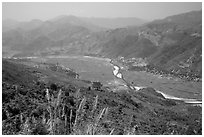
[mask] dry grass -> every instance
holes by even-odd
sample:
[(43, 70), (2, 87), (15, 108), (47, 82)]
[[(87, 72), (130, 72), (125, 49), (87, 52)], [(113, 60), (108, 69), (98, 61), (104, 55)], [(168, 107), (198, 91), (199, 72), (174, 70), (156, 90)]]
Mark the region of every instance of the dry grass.
[[(155, 133), (160, 132), (160, 126), (158, 121), (154, 122), (152, 127), (149, 126), (149, 123), (139, 122), (140, 118), (135, 119), (134, 113), (128, 114), (130, 112), (134, 112), (129, 109), (122, 109), (125, 108), (131, 107), (125, 99), (124, 104), (126, 103), (127, 107), (125, 106), (121, 109), (117, 107), (105, 104), (104, 103), (105, 98), (101, 99), (103, 93), (98, 92), (93, 94), (89, 91), (90, 92), (85, 92), (82, 90), (76, 89), (74, 93), (69, 94), (65, 94), (65, 90), (60, 89), (53, 95), (51, 90), (46, 89), (46, 94), (44, 98), (44, 101), (40, 101), (36, 98), (29, 98), (35, 105), (31, 110), (30, 114), (25, 114), (29, 111), (27, 110), (15, 116), (11, 116), (7, 119), (2, 121), (2, 125), (6, 125), (3, 130), (3, 134), (10, 134), (33, 135), (42, 135), (46, 134), (53, 135), (111, 135), (120, 134), (127, 135), (144, 134), (148, 134), (147, 130), (154, 130), (150, 133)], [(157, 134), (183, 134), (188, 131), (189, 133), (194, 132), (190, 126), (186, 126), (178, 127), (175, 129), (171, 125), (167, 125), (163, 130), (166, 131)], [(20, 123), (20, 131), (16, 131), (15, 126)], [(183, 120), (183, 117), (175, 114), (175, 118)], [(164, 111), (162, 110), (154, 112), (158, 115), (160, 113), (164, 113)], [(164, 114), (169, 114), (173, 115), (172, 111), (169, 111)], [(166, 123), (161, 123), (161, 126), (166, 125)], [(38, 110), (42, 110), (42, 112), (38, 114)], [(124, 98), (124, 93), (120, 95)], [(197, 134), (201, 131), (195, 131)], [(140, 114), (143, 115), (141, 111), (137, 116)], [(15, 129), (10, 130), (11, 127)], [(105, 102), (108, 103), (113, 103), (111, 102)], [(36, 111), (36, 113), (32, 113)]]
[[(98, 94), (95, 98), (93, 102), (93, 107), (91, 111), (91, 120), (84, 120), (84, 116), (87, 112), (84, 108), (87, 100), (86, 96), (82, 97), (80, 93), (80, 90), (78, 90), (72, 95), (70, 96), (73, 96), (75, 100), (79, 104), (76, 110), (71, 107), (69, 108), (68, 109), (64, 101), (64, 93), (65, 92), (60, 89), (55, 98), (50, 92), (47, 88), (46, 91), (46, 98), (47, 102), (42, 105), (46, 108), (46, 112), (43, 112), (42, 119), (41, 117), (40, 125), (44, 127), (37, 127), (45, 129), (46, 134), (54, 135), (58, 134), (62, 134), (83, 135), (91, 135), (102, 134), (103, 131), (101, 126), (100, 125), (100, 121), (107, 118), (109, 108), (104, 108), (99, 111), (99, 113), (97, 113), (98, 98)], [(33, 134), (33, 130), (34, 124), (33, 126), (34, 123), (36, 127), (39, 120), (33, 117), (29, 117), (23, 122), (21, 132), (18, 133), (24, 135), (29, 135)], [(109, 134), (113, 134), (114, 130), (113, 128)], [(60, 125), (64, 125), (62, 126), (60, 128)], [(43, 133), (38, 133), (41, 134)]]

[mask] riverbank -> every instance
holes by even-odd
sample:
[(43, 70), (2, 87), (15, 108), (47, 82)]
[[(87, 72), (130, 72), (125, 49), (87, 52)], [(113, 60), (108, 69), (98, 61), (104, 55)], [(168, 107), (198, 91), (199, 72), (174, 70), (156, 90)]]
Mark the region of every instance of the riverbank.
[[(110, 62), (113, 66), (114, 67), (113, 74), (114, 76), (118, 78), (124, 80), (122, 81), (126, 81), (125, 82), (129, 88), (129, 89), (137, 91), (139, 91), (141, 89), (146, 88), (148, 87), (140, 86), (134, 86), (128, 83), (127, 80), (125, 80), (122, 74), (120, 66), (116, 65), (116, 63), (113, 63), (112, 59)], [(199, 104), (197, 105), (202, 106), (202, 101), (199, 101), (195, 99), (185, 98), (181, 98), (177, 97), (167, 94), (163, 93), (163, 92), (156, 89), (155, 90), (156, 92), (162, 94), (164, 98), (169, 99), (183, 101), (186, 103), (193, 104)]]
[[(122, 85), (124, 86), (124, 89), (129, 89), (135, 91), (141, 90), (141, 89), (149, 87), (152, 87), (151, 85), (145, 85), (134, 83), (136, 82), (132, 83), (126, 76), (125, 78), (123, 73), (129, 73), (126, 67), (126, 66), (123, 65), (117, 62), (107, 58), (103, 58), (87, 56), (83, 57), (84, 56), (48, 56), (47, 59), (65, 59), (65, 62), (67, 58), (74, 59), (84, 59), (89, 60), (94, 59), (92, 60), (96, 62), (100, 61), (104, 61), (103, 60), (108, 63), (112, 64), (113, 68), (113, 75), (118, 79), (124, 81), (120, 86)], [(85, 78), (83, 79), (90, 77), (91, 74), (92, 76), (89, 80), (93, 81), (97, 81), (103, 79), (104, 79), (104, 82), (110, 79), (111, 79), (111, 77), (109, 78), (106, 76), (108, 76), (108, 72), (107, 75), (103, 71), (101, 75), (96, 74), (95, 73), (93, 77), (93, 71), (90, 71), (90, 73), (85, 74), (81, 68), (84, 68), (86, 64), (81, 64), (81, 67), (79, 66), (79, 62), (75, 62), (77, 63), (72, 63), (72, 65), (77, 66), (73, 69), (78, 68), (80, 69), (75, 69), (78, 71), (76, 72), (81, 72), (81, 75), (83, 75), (82, 79)], [(195, 99), (190, 98), (180, 97), (170, 94), (166, 93), (166, 90), (153, 87), (157, 92), (163, 95), (165, 98), (170, 99), (178, 100), (183, 101), (187, 103), (202, 104), (202, 101)], [(23, 57), (21, 58), (12, 58), (15, 59), (36, 59), (39, 57)], [(99, 68), (103, 66), (95, 66), (94, 69), (96, 68), (100, 69)], [(66, 67), (68, 66), (64, 65), (62, 65)], [(185, 93), (185, 90), (182, 92)], [(91, 66), (93, 67), (93, 63)], [(115, 85), (118, 85), (118, 83), (116, 82), (117, 84)], [(97, 64), (100, 65), (100, 63)], [(163, 79), (161, 78), (160, 78), (158, 79)], [(123, 85), (124, 83), (126, 85)], [(176, 92), (175, 89), (174, 92)], [(163, 92), (164, 90), (165, 92), (165, 93)], [(57, 60), (56, 62), (58, 63)], [(89, 69), (91, 69), (90, 67)], [(109, 69), (108, 67), (107, 69)], [(164, 84), (163, 86), (165, 86)]]
[[(119, 92), (112, 92), (112, 90), (108, 88), (94, 89), (96, 88), (90, 88), (90, 82), (85, 81), (80, 79), (76, 79), (65, 75), (64, 71), (57, 71), (49, 67), (42, 67), (45, 69), (40, 69), (40, 67), (34, 67), (28, 64), (37, 64), (47, 65), (43, 63), (33, 62), (31, 60), (3, 60), (2, 65), (2, 134), (35, 134), (50, 134), (48, 135), (57, 134), (72, 134), (70, 135), (78, 134), (82, 135), (86, 134), (103, 135), (107, 135), (111, 134), (116, 135), (147, 135), (188, 134), (202, 134), (202, 108), (197, 106), (178, 101), (166, 99), (160, 94), (156, 93), (153, 88), (146, 88), (140, 89), (138, 93), (133, 90), (124, 89)], [(114, 77), (112, 69), (115, 68), (109, 64), (107, 69), (100, 67), (101, 71), (110, 71), (109, 75), (116, 79), (111, 79), (123, 82), (120, 78)], [(48, 87), (52, 97), (44, 93)], [(90, 67), (94, 69), (93, 62)], [(94, 64), (99, 65), (98, 60)], [(81, 63), (75, 62), (77, 66)], [(53, 125), (51, 130), (50, 127), (51, 123)], [(42, 79), (47, 79), (46, 81), (42, 81)], [(63, 60), (67, 63), (67, 59)], [(122, 75), (121, 70), (118, 70)], [(97, 125), (93, 127), (90, 125)], [(85, 67), (84, 65), (79, 67)]]

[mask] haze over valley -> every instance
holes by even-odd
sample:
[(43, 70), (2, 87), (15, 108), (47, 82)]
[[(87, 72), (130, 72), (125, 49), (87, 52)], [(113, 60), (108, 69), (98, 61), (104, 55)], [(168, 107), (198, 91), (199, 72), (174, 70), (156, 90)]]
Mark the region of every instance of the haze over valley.
[[(101, 7), (93, 7), (94, 3), (77, 3), (72, 3), (76, 10), (70, 6), (64, 14), (59, 15), (65, 6), (61, 2), (55, 9), (50, 2), (43, 13), (37, 18), (29, 19), (36, 16), (33, 11), (36, 5), (27, 3), (19, 4), (11, 3), (11, 5), (4, 3), (3, 8), (2, 35), (2, 92), (3, 98), (2, 116), (3, 134), (51, 134), (94, 135), (143, 134), (202, 134), (202, 16), (202, 3), (137, 3), (119, 3), (113, 4), (101, 3)], [(22, 17), (13, 13), (13, 6), (22, 13)], [(45, 3), (39, 6), (39, 12)], [(27, 9), (28, 13), (24, 14), (23, 10)], [(50, 17), (51, 13), (58, 15)], [(120, 7), (127, 8), (119, 11)], [(166, 8), (165, 13), (160, 13)], [(143, 9), (144, 13), (139, 14)], [(95, 17), (97, 12), (99, 16)], [(29, 5), (31, 10), (28, 10)]]
[[(3, 36), (2, 40), (3, 44), (3, 56), (12, 56), (16, 57), (21, 56), (32, 56), (55, 55), (68, 55), (72, 54), (79, 55), (86, 55), (90, 54), (112, 58), (122, 57), (129, 58), (144, 58), (148, 60), (148, 62), (165, 68), (169, 70), (187, 68), (185, 71), (192, 71), (201, 76), (201, 50), (202, 46), (201, 43), (202, 11), (194, 11), (187, 13), (181, 14), (168, 17), (167, 18), (146, 23), (142, 20), (137, 18), (103, 19), (98, 18), (102, 25), (98, 25), (98, 23), (89, 18), (81, 18), (73, 16), (60, 16), (47, 21), (34, 20), (27, 22), (17, 22), (10, 20), (3, 21)], [(121, 26), (115, 29), (116, 28), (110, 26)], [(108, 23), (110, 27), (106, 27)], [(134, 27), (132, 23), (136, 24)]]

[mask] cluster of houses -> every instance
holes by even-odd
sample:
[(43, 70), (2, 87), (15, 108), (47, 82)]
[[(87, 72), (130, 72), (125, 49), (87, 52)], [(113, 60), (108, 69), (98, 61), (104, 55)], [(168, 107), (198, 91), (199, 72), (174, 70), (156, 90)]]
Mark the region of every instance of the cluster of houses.
[(148, 62), (147, 63), (146, 59), (140, 58), (132, 58), (126, 59), (123, 57), (118, 57), (118, 59), (119, 61), (127, 64), (132, 64), (130, 65), (135, 66), (142, 67), (147, 66)]
[[(140, 58), (132, 58), (126, 59), (123, 57), (118, 57), (118, 61), (123, 63), (132, 67), (136, 67), (140, 68), (145, 71), (148, 72), (152, 73), (156, 75), (160, 75), (160, 77), (165, 77), (172, 78), (172, 76), (174, 76), (178, 77), (182, 79), (185, 79), (195, 81), (201, 81), (202, 79), (196, 76), (193, 76), (189, 74), (184, 74), (178, 71), (173, 70), (170, 72), (165, 71), (161, 70), (159, 70), (156, 68), (148, 66), (148, 61), (147, 63), (146, 59)], [(189, 67), (189, 64), (185, 63), (182, 63), (178, 64), (180, 68), (181, 68), (185, 69)]]

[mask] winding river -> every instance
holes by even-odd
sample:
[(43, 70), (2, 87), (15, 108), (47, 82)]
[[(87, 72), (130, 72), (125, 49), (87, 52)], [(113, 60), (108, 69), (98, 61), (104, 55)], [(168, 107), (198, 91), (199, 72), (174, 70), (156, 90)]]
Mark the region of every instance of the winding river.
[[(147, 88), (145, 87), (134, 86), (128, 83), (127, 82), (123, 77), (122, 74), (122, 72), (120, 72), (120, 67), (116, 65), (112, 64), (114, 65), (113, 75), (118, 78), (121, 79), (122, 79), (126, 82), (128, 87), (133, 90), (138, 91), (143, 88)], [(166, 94), (161, 91), (160, 91), (156, 89), (155, 88), (156, 92), (157, 92), (161, 94), (166, 98), (168, 99), (179, 100), (184, 101), (186, 103), (198, 104), (202, 104), (202, 101), (199, 101), (195, 99), (181, 98)], [(111, 61), (110, 63), (112, 63)]]
[[(122, 90), (129, 89), (133, 90), (136, 92), (143, 88), (150, 87), (154, 88), (157, 92), (162, 94), (165, 98), (177, 100), (181, 100), (187, 103), (202, 104), (202, 83), (194, 82), (187, 82), (162, 78), (156, 76), (145, 72), (138, 72), (124, 71), (123, 66), (119, 66), (113, 63), (111, 59), (105, 58), (94, 57), (86, 56), (51, 56), (47, 57), (26, 57), (33, 61), (53, 63), (57, 63), (61, 64), (66, 67), (74, 69), (80, 75), (80, 79), (94, 81), (98, 81), (102, 82), (105, 86), (114, 87), (116, 91), (122, 89)], [(24, 57), (20, 59), (25, 59)], [(17, 59), (19, 58), (14, 58)]]

